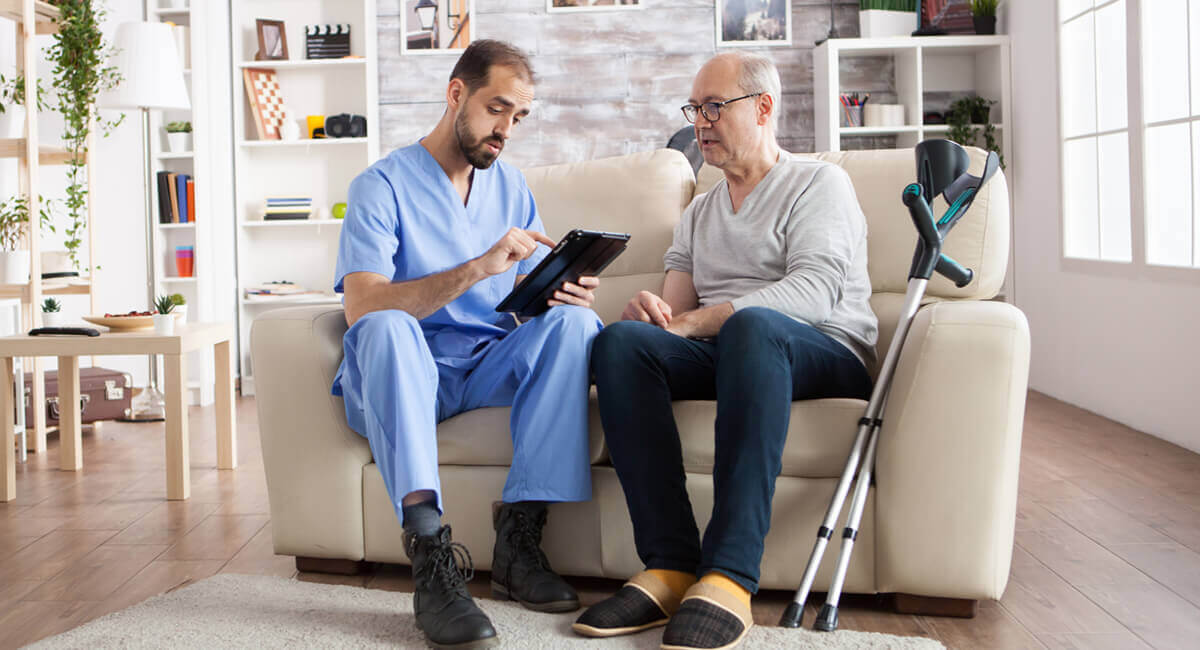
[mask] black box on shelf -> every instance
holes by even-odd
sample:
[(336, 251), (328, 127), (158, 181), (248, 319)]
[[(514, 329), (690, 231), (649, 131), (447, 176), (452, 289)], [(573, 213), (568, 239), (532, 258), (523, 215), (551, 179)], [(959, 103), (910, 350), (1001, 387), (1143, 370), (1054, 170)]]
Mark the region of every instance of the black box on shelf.
[(306, 59), (328, 59), (345, 57), (350, 55), (350, 25), (345, 24), (306, 25)]

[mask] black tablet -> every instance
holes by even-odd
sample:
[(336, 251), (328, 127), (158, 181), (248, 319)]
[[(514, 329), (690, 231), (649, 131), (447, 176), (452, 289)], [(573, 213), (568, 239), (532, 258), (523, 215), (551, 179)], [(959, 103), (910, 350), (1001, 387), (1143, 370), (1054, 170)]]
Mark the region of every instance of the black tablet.
[(538, 265), (495, 309), (499, 312), (512, 312), (523, 318), (530, 318), (538, 315), (548, 309), (547, 302), (565, 282), (577, 282), (580, 276), (596, 276), (624, 250), (630, 237), (628, 233), (613, 233), (575, 229), (568, 233)]

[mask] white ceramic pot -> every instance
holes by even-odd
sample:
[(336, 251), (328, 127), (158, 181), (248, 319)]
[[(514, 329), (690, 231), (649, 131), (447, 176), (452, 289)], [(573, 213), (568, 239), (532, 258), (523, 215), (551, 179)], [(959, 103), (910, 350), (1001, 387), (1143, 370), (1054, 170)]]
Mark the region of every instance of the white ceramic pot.
[(916, 12), (880, 10), (863, 10), (859, 12), (860, 34), (861, 38), (878, 38), (900, 36), (908, 36), (917, 29), (917, 16)]
[(182, 133), (184, 132), (172, 133), (167, 134), (168, 147), (171, 153), (186, 153), (192, 151), (192, 133)]
[(175, 318), (173, 314), (159, 314), (157, 313), (153, 315), (154, 328), (156, 335), (166, 336), (170, 336), (174, 334)]
[(19, 250), (15, 251), (0, 251), (0, 284), (23, 284), (28, 282), (30, 270), (30, 254), (28, 250)]
[(61, 327), (65, 320), (64, 314), (61, 312), (43, 312), (42, 315), (43, 327)]
[(24, 105), (16, 104), (5, 106), (5, 112), (0, 115), (0, 137), (7, 138), (23, 138), (26, 114)]

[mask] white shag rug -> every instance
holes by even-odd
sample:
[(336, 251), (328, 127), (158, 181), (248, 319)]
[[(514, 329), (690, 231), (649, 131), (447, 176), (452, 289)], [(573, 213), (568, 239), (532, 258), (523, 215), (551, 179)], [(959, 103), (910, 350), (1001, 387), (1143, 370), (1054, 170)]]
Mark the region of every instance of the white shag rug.
[[(227, 574), (219, 575), (153, 598), (28, 647), (40, 649), (75, 648), (340, 648), (427, 647), (412, 615), (412, 594), (371, 589), (319, 584), (281, 578)], [(580, 638), (569, 628), (580, 613), (548, 614), (527, 611), (515, 603), (477, 599), (496, 627), (503, 648), (537, 649), (586, 648), (593, 650), (657, 649), (661, 641), (661, 628), (626, 637), (601, 640)], [(787, 648), (931, 650), (945, 647), (935, 640), (842, 630), (831, 634), (756, 625), (742, 648)]]

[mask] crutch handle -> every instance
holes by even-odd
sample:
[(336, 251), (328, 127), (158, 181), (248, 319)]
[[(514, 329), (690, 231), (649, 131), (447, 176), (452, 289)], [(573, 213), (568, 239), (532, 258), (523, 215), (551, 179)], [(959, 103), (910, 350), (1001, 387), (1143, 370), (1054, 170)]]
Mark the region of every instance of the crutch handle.
[(905, 188), (902, 194), (902, 201), (908, 207), (911, 218), (921, 239), (925, 244), (927, 249), (935, 249), (939, 246), (941, 241), (929, 203), (924, 198), (921, 185), (917, 183), (912, 183)]
[(955, 286), (961, 288), (966, 286), (973, 280), (973, 271), (960, 265), (954, 260), (946, 255), (942, 254), (939, 259), (935, 268), (936, 272), (946, 277), (954, 282)]

